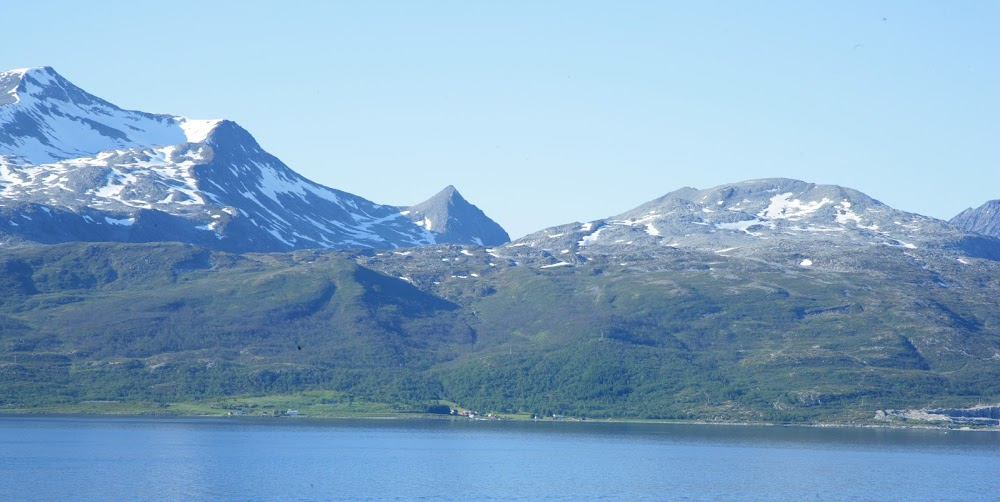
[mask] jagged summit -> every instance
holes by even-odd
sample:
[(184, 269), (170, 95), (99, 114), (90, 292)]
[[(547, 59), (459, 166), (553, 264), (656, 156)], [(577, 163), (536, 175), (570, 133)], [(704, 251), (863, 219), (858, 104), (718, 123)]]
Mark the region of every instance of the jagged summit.
[(429, 199), (408, 208), (412, 212), (420, 212), (425, 215), (425, 228), (431, 229), (432, 225), (430, 218), (432, 215), (437, 223), (437, 229), (446, 230), (448, 225), (447, 216), (447, 210), (451, 207), (469, 205), (453, 185), (449, 185)]
[(954, 217), (950, 221), (952, 224), (969, 231), (993, 237), (1000, 238), (1000, 200), (991, 200), (976, 208), (969, 208)]
[(477, 207), (464, 199), (454, 186), (449, 185), (426, 201), (409, 207), (401, 208), (403, 214), (418, 225), (433, 233), (438, 243), (475, 243), (481, 245), (492, 246), (504, 244), (510, 240), (509, 236), (503, 228), (488, 217)]
[[(443, 214), (429, 205), (428, 210), (443, 226), (432, 231), (409, 220), (396, 206), (384, 205), (307, 180), (261, 147), (249, 132), (230, 120), (199, 120), (122, 109), (75, 86), (49, 67), (0, 72), (0, 217), (0, 243), (61, 243), (68, 240), (146, 242), (153, 241), (178, 241), (232, 251), (279, 251), (307, 248), (389, 248), (428, 245), (438, 242), (494, 242), (485, 216), (455, 192), (443, 197)], [(464, 230), (477, 233), (464, 240), (461, 236)]]

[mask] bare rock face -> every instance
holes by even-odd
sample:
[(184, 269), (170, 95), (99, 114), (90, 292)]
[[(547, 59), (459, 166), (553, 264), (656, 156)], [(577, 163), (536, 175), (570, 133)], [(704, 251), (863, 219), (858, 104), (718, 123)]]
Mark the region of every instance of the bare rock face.
[(450, 185), (428, 200), (410, 207), (402, 208), (402, 213), (415, 223), (433, 234), (437, 243), (447, 244), (473, 243), (478, 245), (487, 246), (501, 245), (510, 241), (509, 235), (503, 228), (483, 213), (479, 208), (465, 200), (455, 187)]
[(954, 225), (969, 231), (993, 237), (1000, 238), (1000, 200), (991, 200), (976, 208), (969, 208), (952, 218), (950, 222)]

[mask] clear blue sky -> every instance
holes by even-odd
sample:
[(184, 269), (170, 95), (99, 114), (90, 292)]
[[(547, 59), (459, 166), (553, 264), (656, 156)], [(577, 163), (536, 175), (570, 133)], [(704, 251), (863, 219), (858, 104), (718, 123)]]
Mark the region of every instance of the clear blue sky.
[(614, 215), (683, 186), (703, 188), (752, 178), (787, 177), (853, 187), (898, 208), (945, 219), (1000, 195), (1000, 1), (677, 2), (247, 2), (55, 2), (7, 2), (2, 9), (0, 63), (4, 69), (49, 65), (86, 90), (126, 108), (198, 118), (231, 118), (247, 128), (264, 147), (311, 180), (386, 204), (416, 204), (451, 183), (516, 237), (547, 226)]

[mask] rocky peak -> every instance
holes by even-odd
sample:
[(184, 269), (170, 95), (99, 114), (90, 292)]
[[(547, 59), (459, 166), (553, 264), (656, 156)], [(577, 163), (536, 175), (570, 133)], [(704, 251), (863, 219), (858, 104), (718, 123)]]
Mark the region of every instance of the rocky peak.
[(950, 220), (950, 223), (965, 230), (993, 237), (1000, 238), (1000, 200), (991, 200), (976, 208), (969, 208), (959, 214)]
[(489, 246), (500, 245), (510, 241), (509, 236), (503, 228), (484, 214), (479, 208), (465, 200), (454, 186), (449, 185), (431, 198), (413, 206), (401, 208), (402, 213), (418, 225), (433, 233), (437, 243), (470, 243)]

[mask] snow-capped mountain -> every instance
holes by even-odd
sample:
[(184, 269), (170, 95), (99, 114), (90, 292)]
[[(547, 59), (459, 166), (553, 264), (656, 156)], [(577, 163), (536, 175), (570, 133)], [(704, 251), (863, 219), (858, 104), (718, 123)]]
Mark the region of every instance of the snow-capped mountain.
[(991, 200), (976, 208), (969, 208), (959, 214), (950, 220), (950, 223), (966, 230), (994, 237), (1000, 238), (1000, 200)]
[(170, 145), (204, 141), (208, 133), (219, 121), (215, 120), (191, 120), (178, 116), (160, 115), (124, 110), (82, 90), (48, 67), (13, 70), (0, 73), (0, 154), (19, 156), (22, 163), (41, 164), (74, 158), (86, 157), (108, 150)]
[[(123, 110), (76, 87), (49, 67), (0, 72), (0, 215), (0, 234), (8, 233), (7, 241), (60, 242), (67, 240), (107, 240), (136, 242), (174, 240), (234, 251), (276, 251), (302, 248), (399, 247), (435, 244), (442, 233), (417, 224), (394, 206), (378, 204), (358, 196), (319, 185), (295, 173), (275, 157), (264, 151), (247, 131), (228, 120), (200, 120)], [(456, 234), (447, 234), (447, 239), (462, 239)], [(474, 227), (482, 223), (478, 220), (468, 223)]]
[(401, 208), (402, 213), (424, 229), (432, 232), (437, 243), (472, 243), (489, 246), (502, 245), (510, 240), (509, 236), (503, 228), (488, 217), (477, 207), (464, 199), (454, 186), (450, 185), (426, 201), (406, 208)]
[(571, 265), (594, 255), (636, 256), (676, 249), (709, 252), (721, 256), (749, 258), (800, 266), (856, 269), (861, 259), (848, 250), (866, 249), (914, 254), (918, 249), (955, 252), (957, 256), (1000, 259), (1000, 241), (972, 234), (943, 221), (892, 208), (856, 190), (832, 185), (819, 185), (791, 179), (764, 179), (724, 185), (709, 189), (682, 188), (617, 216), (590, 222), (569, 224), (542, 230), (504, 246), (508, 251), (523, 247), (542, 250), (551, 256), (552, 265)]

